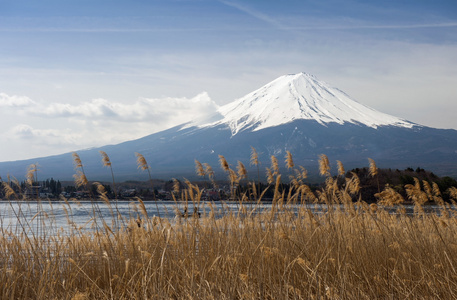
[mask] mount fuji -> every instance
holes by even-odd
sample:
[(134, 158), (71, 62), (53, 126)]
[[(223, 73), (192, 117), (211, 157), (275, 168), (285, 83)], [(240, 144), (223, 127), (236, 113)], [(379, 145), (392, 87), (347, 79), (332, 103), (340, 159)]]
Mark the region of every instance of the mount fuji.
[[(282, 76), (241, 98), (219, 108), (217, 112), (204, 118), (174, 127), (139, 139), (89, 150), (77, 151), (83, 161), (88, 180), (102, 180), (110, 177), (110, 173), (102, 167), (99, 150), (103, 150), (109, 155), (117, 179), (141, 179), (144, 173), (137, 170), (135, 152), (143, 154), (151, 167), (153, 177), (167, 179), (174, 177), (192, 177), (194, 173), (194, 159), (208, 163), (218, 171), (218, 154), (223, 155), (234, 168), (238, 160), (248, 166), (252, 146), (257, 149), (262, 167), (269, 166), (271, 154), (282, 161), (287, 151), (292, 152), (295, 163), (308, 169), (311, 173), (318, 168), (317, 159), (320, 154), (326, 154), (331, 161), (341, 160), (349, 168), (367, 166), (367, 158), (374, 158), (379, 167), (393, 168), (420, 167), (429, 169), (440, 175), (457, 176), (457, 131), (431, 128), (410, 122), (372, 109), (352, 99), (343, 92), (305, 73)], [(59, 155), (28, 160), (0, 163), (0, 175), (13, 174), (19, 177), (25, 174), (27, 166), (33, 163), (40, 164), (40, 178), (70, 179), (74, 173), (71, 154)]]
[(299, 73), (280, 77), (259, 89), (219, 109), (221, 119), (208, 124), (191, 124), (201, 127), (207, 127), (224, 124), (229, 127), (234, 135), (244, 130), (256, 131), (289, 123), (298, 120), (313, 120), (324, 126), (329, 123), (334, 123), (342, 125), (345, 123), (358, 124), (374, 128), (381, 126), (394, 126), (412, 128), (415, 124), (374, 110), (353, 100), (343, 92), (317, 80), (314, 76), (304, 73)]

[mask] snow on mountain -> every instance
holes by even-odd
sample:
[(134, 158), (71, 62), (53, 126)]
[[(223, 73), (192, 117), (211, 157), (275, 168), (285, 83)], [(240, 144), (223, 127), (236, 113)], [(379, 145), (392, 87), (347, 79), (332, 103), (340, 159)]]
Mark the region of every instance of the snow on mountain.
[(241, 131), (248, 129), (255, 131), (288, 123), (298, 119), (314, 120), (321, 124), (334, 123), (342, 124), (346, 123), (361, 124), (374, 128), (381, 126), (394, 126), (412, 128), (415, 124), (407, 121), (375, 110), (359, 103), (351, 98), (343, 92), (329, 86), (312, 75), (303, 73), (282, 76), (251, 93), (233, 102), (219, 108), (217, 119), (197, 122), (187, 126), (210, 127), (225, 124), (229, 126), (234, 136)]

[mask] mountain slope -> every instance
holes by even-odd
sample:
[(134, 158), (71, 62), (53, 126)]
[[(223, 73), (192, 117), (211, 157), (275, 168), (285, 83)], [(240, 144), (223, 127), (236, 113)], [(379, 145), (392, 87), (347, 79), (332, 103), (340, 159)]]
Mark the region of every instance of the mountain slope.
[[(102, 167), (99, 149), (107, 152), (110, 157), (117, 180), (136, 179), (145, 179), (146, 174), (136, 168), (135, 151), (143, 154), (151, 166), (153, 177), (167, 179), (174, 177), (194, 177), (194, 159), (208, 163), (218, 170), (218, 154), (224, 155), (235, 169), (238, 159), (248, 167), (251, 145), (259, 151), (262, 168), (269, 166), (270, 156), (275, 154), (281, 163), (287, 150), (292, 153), (296, 164), (305, 166), (312, 172), (317, 169), (318, 154), (326, 153), (332, 161), (341, 160), (347, 168), (367, 166), (367, 157), (375, 159), (379, 167), (393, 168), (420, 167), (429, 169), (440, 175), (457, 175), (457, 131), (428, 128), (371, 109), (349, 98), (346, 94), (319, 81), (311, 75), (302, 73), (294, 75), (286, 75), (239, 99), (220, 108), (218, 112), (204, 119), (185, 124), (135, 140), (90, 150), (78, 151), (84, 164), (89, 180), (110, 179), (110, 171)], [(71, 155), (67, 154), (24, 161), (0, 163), (0, 175), (5, 178), (7, 173), (20, 177), (25, 174), (27, 165), (38, 162), (40, 166), (39, 176), (44, 179), (51, 177), (68, 180), (74, 174)], [(220, 172), (218, 178), (225, 175)]]

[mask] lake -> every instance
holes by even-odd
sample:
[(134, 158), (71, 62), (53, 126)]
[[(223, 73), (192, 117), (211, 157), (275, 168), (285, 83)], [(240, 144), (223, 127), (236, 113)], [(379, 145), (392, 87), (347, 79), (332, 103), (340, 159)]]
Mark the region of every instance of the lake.
[[(0, 229), (19, 234), (23, 232), (39, 234), (41, 229), (45, 234), (68, 233), (72, 230), (93, 230), (94, 215), (98, 221), (99, 227), (102, 219), (109, 225), (112, 226), (113, 215), (120, 214), (125, 220), (132, 219), (144, 218), (139, 202), (122, 200), (111, 202), (111, 206), (104, 202), (82, 201), (74, 202), (54, 201), (50, 202), (44, 201), (40, 202), (10, 201), (0, 201)], [(272, 208), (271, 202), (263, 202), (259, 204), (252, 202), (244, 203), (245, 211), (240, 213), (240, 202), (228, 201), (219, 201), (211, 202), (201, 201), (197, 209), (199, 214), (203, 216), (213, 211), (217, 219), (231, 212), (237, 214), (251, 212), (255, 214)], [(170, 201), (145, 201), (144, 204), (148, 217), (159, 216), (174, 222), (178, 215), (186, 215), (186, 203)], [(327, 211), (327, 206), (323, 204), (304, 204), (307, 209), (319, 214)], [(423, 208), (428, 213), (439, 212), (440, 206), (428, 205)], [(190, 201), (187, 205), (188, 216), (192, 217), (195, 207)], [(413, 215), (414, 211), (414, 205), (404, 205), (407, 214)], [(290, 210), (296, 212), (302, 205), (299, 204), (288, 206)], [(391, 208), (390, 213), (396, 213), (396, 208)]]

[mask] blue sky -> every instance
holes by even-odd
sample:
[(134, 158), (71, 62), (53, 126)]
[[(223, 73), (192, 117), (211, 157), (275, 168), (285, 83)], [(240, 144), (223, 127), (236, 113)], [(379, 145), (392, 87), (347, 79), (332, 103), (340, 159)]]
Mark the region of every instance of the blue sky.
[(457, 129), (457, 119), (454, 115), (457, 108), (457, 1), (220, 1), (198, 0), (158, 1), (8, 1), (0, 0), (0, 118), (4, 127), (0, 134), (0, 161), (30, 158), (115, 143), (144, 136), (197, 117), (246, 94), (284, 74), (306, 72), (344, 91), (357, 101), (379, 110), (426, 126)]

